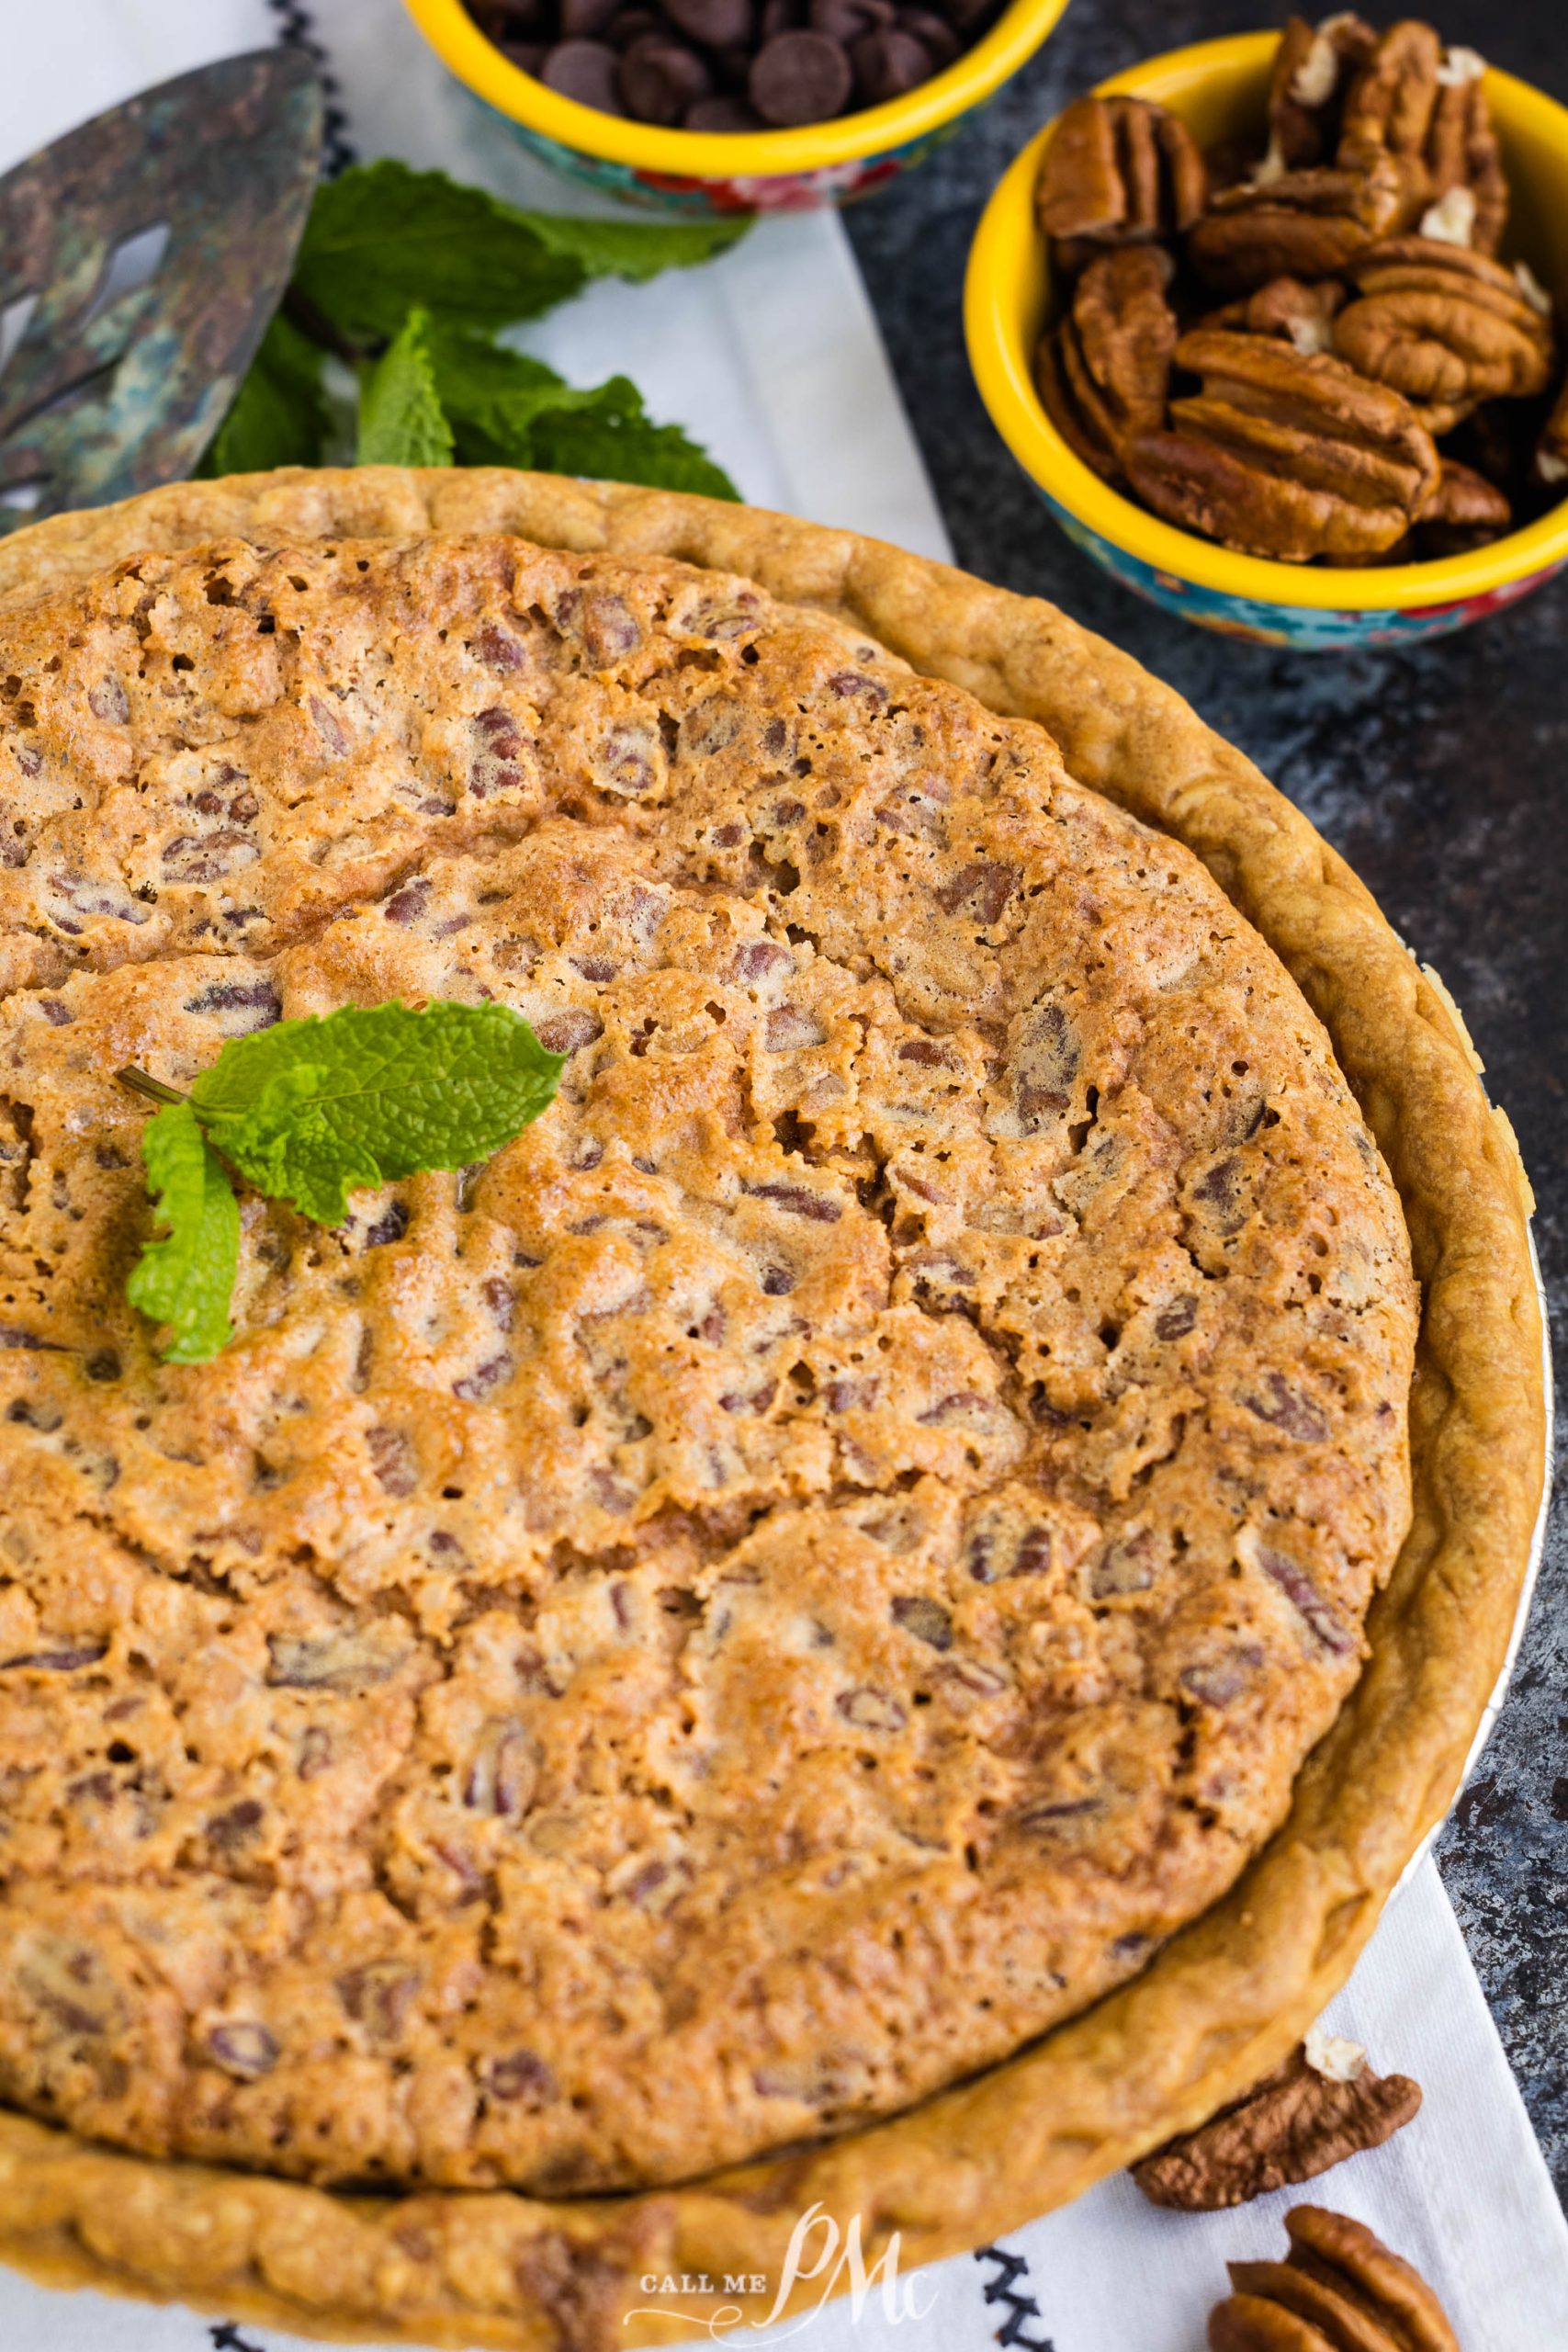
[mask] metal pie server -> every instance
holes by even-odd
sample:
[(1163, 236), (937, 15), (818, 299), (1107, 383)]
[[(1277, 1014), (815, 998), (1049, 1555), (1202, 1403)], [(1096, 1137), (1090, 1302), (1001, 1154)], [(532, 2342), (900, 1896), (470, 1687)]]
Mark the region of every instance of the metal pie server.
[(162, 84), (71, 131), (0, 178), (0, 531), (69, 508), (102, 504), (190, 474), (221, 421), (286, 286), (320, 170), (322, 93), (308, 57), (282, 47), (223, 61)]

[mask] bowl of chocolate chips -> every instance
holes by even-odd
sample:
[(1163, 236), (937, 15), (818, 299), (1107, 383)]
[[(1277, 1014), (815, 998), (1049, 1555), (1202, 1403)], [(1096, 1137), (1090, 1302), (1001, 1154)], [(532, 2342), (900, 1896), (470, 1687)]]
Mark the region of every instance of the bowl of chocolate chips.
[(1322, 648), (1403, 641), (1462, 627), (1527, 594), (1568, 561), (1568, 110), (1416, 19), (1381, 29), (1347, 13), (1179, 51), (1133, 68), (1075, 102), (1028, 145), (994, 192), (973, 244), (964, 295), (969, 356), (992, 418), (1062, 527), (1095, 560), (1137, 593), (1201, 625), (1268, 642)]
[(846, 201), (886, 182), (919, 161), (1035, 51), (1061, 15), (1067, 0), (406, 0), (412, 16), (445, 62), (535, 153), (573, 178), (651, 209), (697, 216), (807, 209)]

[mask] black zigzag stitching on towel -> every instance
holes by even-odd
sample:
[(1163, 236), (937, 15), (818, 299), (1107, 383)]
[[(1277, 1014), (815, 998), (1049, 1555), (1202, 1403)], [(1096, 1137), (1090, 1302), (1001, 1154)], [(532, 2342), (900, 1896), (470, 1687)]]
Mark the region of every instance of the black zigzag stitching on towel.
[(325, 49), (316, 30), (309, 8), (299, 0), (268, 0), (268, 5), (278, 22), (280, 41), (308, 53), (317, 69), (324, 96), (322, 160), (326, 175), (334, 176), (356, 161), (356, 153), (350, 138), (347, 114), (342, 100), (341, 84), (333, 71)]
[(1018, 2291), (1020, 2285), (1028, 2283), (1029, 2270), (1027, 2259), (994, 2244), (975, 2249), (976, 2261), (997, 2266), (995, 2273), (986, 2283), (983, 2292), (987, 2305), (1000, 2305), (1005, 2315), (1002, 2325), (994, 2331), (994, 2340), (1010, 2352), (1055, 2352), (1050, 2338), (1026, 2330), (1040, 2318), (1038, 2303), (1032, 2297)]

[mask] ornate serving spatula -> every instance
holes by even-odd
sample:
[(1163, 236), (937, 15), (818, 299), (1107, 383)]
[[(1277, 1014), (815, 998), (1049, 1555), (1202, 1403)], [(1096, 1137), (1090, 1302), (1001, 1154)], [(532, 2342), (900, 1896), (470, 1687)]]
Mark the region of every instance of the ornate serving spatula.
[(282, 48), (223, 61), (156, 86), (68, 133), (0, 178), (0, 531), (66, 508), (101, 504), (190, 474), (226, 411), (285, 287), (318, 175), (322, 97), (308, 58)]

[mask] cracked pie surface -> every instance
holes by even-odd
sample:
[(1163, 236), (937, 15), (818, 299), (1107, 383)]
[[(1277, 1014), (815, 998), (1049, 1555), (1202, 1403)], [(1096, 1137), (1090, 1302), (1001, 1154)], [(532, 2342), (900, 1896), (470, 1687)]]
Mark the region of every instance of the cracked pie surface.
[[(656, 2184), (895, 2113), (1086, 2008), (1219, 1897), (1286, 1815), (1300, 1766), (1362, 1673), (1365, 1614), (1406, 1532), (1416, 1294), (1400, 1200), (1320, 1023), (1272, 951), (1190, 850), (1070, 778), (1050, 734), (888, 654), (863, 627), (660, 552), (562, 551), (489, 530), (333, 537), (271, 527), (114, 561), (0, 613), (0, 2097), (32, 2116), (142, 2155), (196, 2157), (318, 2181), (589, 2190)], [(336, 1231), (247, 1194), (232, 1345), (200, 1368), (163, 1364), (124, 1285), (150, 1222), (127, 1061), (183, 1087), (238, 1033), (344, 1004), (441, 997), (513, 1005), (569, 1060), (557, 1105), (485, 1166), (359, 1194)]]

